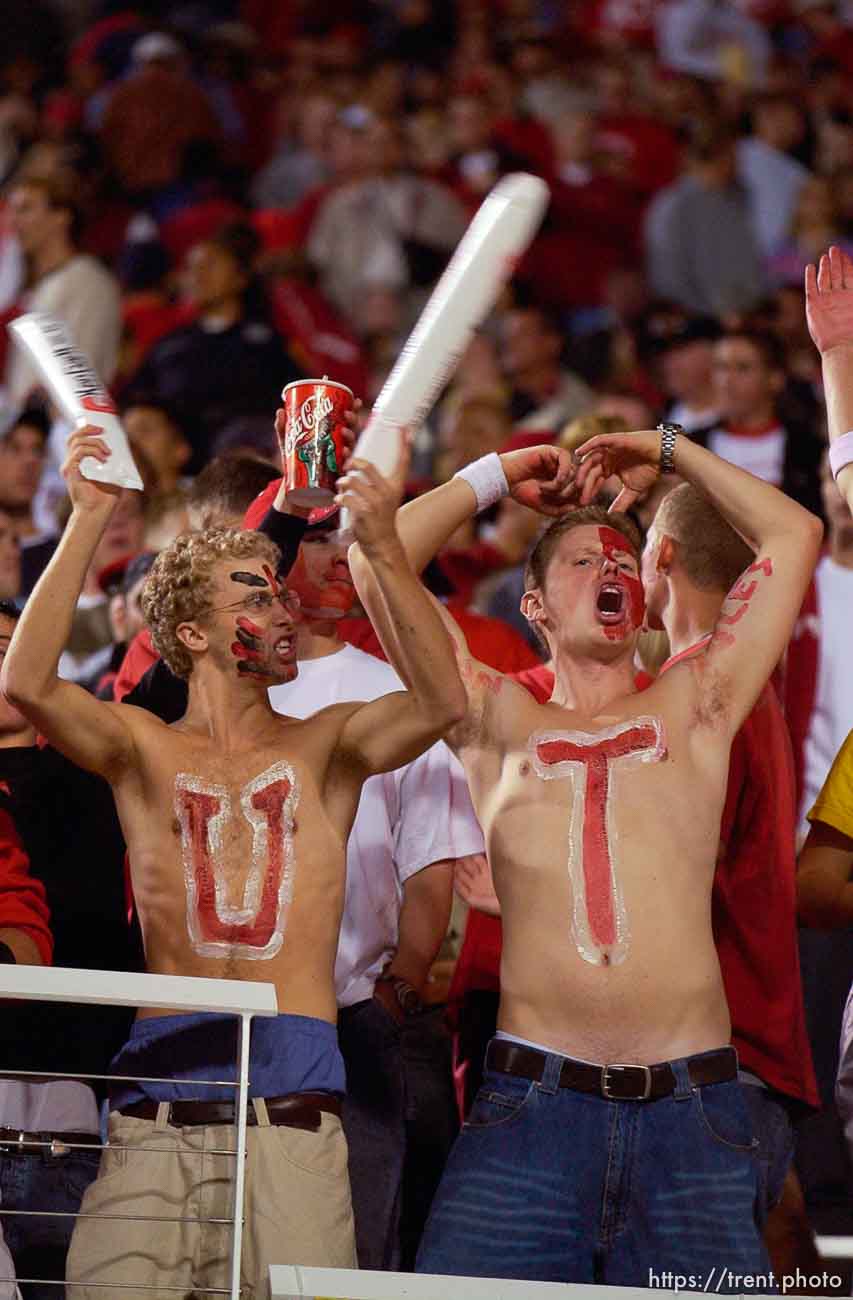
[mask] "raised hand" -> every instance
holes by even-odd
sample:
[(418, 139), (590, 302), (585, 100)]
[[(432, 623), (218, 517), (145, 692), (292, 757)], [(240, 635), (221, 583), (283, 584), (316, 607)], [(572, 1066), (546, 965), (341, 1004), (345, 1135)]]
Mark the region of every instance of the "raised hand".
[(462, 900), (475, 909), (493, 916), (501, 916), (501, 907), (495, 891), (491, 870), (485, 854), (479, 853), (457, 859), (454, 864), (454, 888)]
[(102, 429), (96, 426), (88, 425), (73, 433), (68, 440), (65, 459), (61, 471), (67, 485), (70, 498), (75, 509), (89, 512), (113, 510), (123, 489), (116, 485), (97, 482), (83, 477), (79, 463), (88, 455), (104, 464), (112, 453), (104, 438)]
[(386, 479), (371, 462), (358, 458), (350, 459), (345, 473), (338, 481), (335, 503), (349, 510), (353, 534), (366, 554), (390, 541), (398, 542), (395, 523), (396, 512), (402, 501), (411, 455), (413, 438), (409, 430), (403, 430), (396, 465), (391, 475)]
[(545, 515), (559, 516), (576, 503), (575, 478), (575, 466), (571, 453), (549, 444), (502, 454), (500, 459), (512, 496), (517, 502)]
[(811, 338), (822, 355), (841, 345), (853, 345), (853, 258), (836, 246), (832, 246), (827, 254), (822, 255), (817, 270), (812, 263), (805, 268), (806, 317)]
[(578, 449), (579, 465), (575, 476), (581, 506), (593, 501), (605, 480), (612, 475), (618, 476), (624, 486), (610, 507), (611, 512), (625, 511), (650, 489), (660, 474), (661, 435), (658, 430), (601, 435), (591, 438)]

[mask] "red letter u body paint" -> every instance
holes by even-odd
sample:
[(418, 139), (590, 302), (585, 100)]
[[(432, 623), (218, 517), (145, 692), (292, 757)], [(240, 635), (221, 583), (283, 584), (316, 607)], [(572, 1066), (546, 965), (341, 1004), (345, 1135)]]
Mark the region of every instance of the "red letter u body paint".
[(275, 956), (283, 944), (286, 908), (292, 898), (294, 862), (293, 820), (299, 796), (298, 785), (291, 766), (280, 761), (249, 782), (240, 793), (242, 812), (252, 829), (252, 854), (239, 907), (228, 901), (228, 879), (223, 858), (223, 833), (232, 816), (231, 798), (226, 786), (206, 783), (189, 773), (178, 773), (175, 784), (175, 807), (182, 833), (182, 851), (187, 899), (187, 926), (193, 950), (206, 957), (265, 959)]

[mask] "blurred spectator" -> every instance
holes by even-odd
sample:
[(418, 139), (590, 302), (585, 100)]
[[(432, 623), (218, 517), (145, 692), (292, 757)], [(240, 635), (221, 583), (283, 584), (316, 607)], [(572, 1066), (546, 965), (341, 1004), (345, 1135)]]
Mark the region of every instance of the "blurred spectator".
[(130, 386), (126, 401), (133, 403), (140, 392), (176, 407), (193, 450), (192, 471), (201, 468), (215, 434), (236, 416), (259, 414), (270, 420), (283, 386), (299, 374), (273, 329), (251, 278), (259, 241), (252, 228), (235, 222), (191, 249), (186, 262), (186, 294), (198, 314), (192, 323), (165, 336), (154, 345)]
[(20, 586), (14, 594), (27, 597), (55, 549), (56, 532), (45, 533), (34, 519), (34, 502), (44, 466), (48, 433), (48, 420), (40, 409), (33, 408), (23, 412), (0, 439), (0, 508), (10, 521), (21, 550), (20, 563)]
[(450, 99), (447, 111), (446, 129), (451, 155), (450, 163), (443, 169), (442, 176), (472, 213), (500, 177), (508, 171), (530, 170), (531, 161), (511, 148), (496, 130), (496, 118), (492, 107), (482, 87), (472, 85), (464, 87)]
[(79, 683), (101, 699), (112, 700), (114, 683), (130, 642), (138, 635), (145, 625), (140, 599), (143, 585), (156, 556), (155, 552), (146, 550), (109, 565), (99, 576), (99, 584), (108, 600), (108, 614), (112, 641), (100, 654), (91, 657), (86, 677)]
[(832, 182), (824, 176), (816, 176), (807, 180), (800, 189), (789, 229), (786, 235), (767, 262), (767, 272), (774, 283), (802, 285), (806, 265), (818, 261), (822, 253), (832, 244), (838, 244), (849, 253), (853, 251), (853, 238), (843, 233), (838, 217)]
[(511, 386), (510, 408), (514, 423), (520, 431), (540, 431), (553, 433), (588, 408), (592, 401), (591, 391), (579, 377), (561, 366), (564, 338), (557, 322), (543, 309), (533, 305), (515, 307), (506, 312), (501, 321), (499, 360), (504, 373)]
[(212, 152), (219, 143), (221, 135), (207, 97), (188, 75), (181, 45), (171, 36), (162, 32), (152, 32), (139, 38), (133, 48), (133, 68), (129, 76), (113, 91), (103, 119), (101, 141), (105, 155), (126, 192), (136, 201), (144, 203), (157, 193), (175, 185), (186, 172), (190, 149), (205, 146)]
[[(282, 98), (279, 105), (280, 135), (275, 154), (253, 180), (251, 188), (252, 203), (259, 208), (284, 208), (297, 203), (310, 191), (325, 184), (332, 176), (330, 157), (331, 139), (336, 113), (335, 101), (327, 94), (319, 90), (296, 102), (295, 110), (291, 100)], [(296, 120), (292, 127), (289, 118), (294, 111)]]
[(853, 727), (853, 695), (849, 671), (849, 649), (853, 624), (853, 517), (835, 482), (825, 456), (821, 464), (821, 484), (824, 513), (827, 521), (827, 549), (818, 564), (790, 644), (785, 665), (786, 711), (792, 736), (798, 788), (801, 831), (807, 830), (805, 819), (824, 784), (835, 757)]
[(692, 136), (686, 173), (654, 199), (646, 215), (647, 274), (653, 294), (674, 300), (686, 310), (697, 314), (720, 315), (747, 310), (758, 302), (765, 290), (764, 275), (745, 195), (736, 181), (735, 138), (729, 129), (705, 122)]
[(0, 506), (0, 600), (15, 601), (21, 593), (21, 560), (20, 549), (13, 520), (4, 509)]
[(708, 434), (694, 433), (694, 438), (716, 454), (782, 489), (816, 514), (821, 514), (819, 471), (822, 443), (813, 431), (785, 419), (780, 400), (785, 386), (784, 354), (776, 337), (766, 331), (744, 330), (725, 334), (714, 346), (714, 386), (721, 423)]
[(771, 48), (768, 33), (746, 11), (746, 6), (733, 0), (670, 0), (656, 7), (657, 40), (659, 56), (664, 65), (692, 75), (717, 81), (731, 80), (755, 87), (764, 85)]
[(719, 424), (719, 416), (713, 372), (714, 343), (720, 338), (721, 329), (713, 317), (688, 317), (673, 323), (672, 328), (656, 337), (655, 342), (659, 357), (658, 368), (661, 384), (667, 399), (665, 419), (679, 424), (690, 434), (708, 432)]
[(397, 124), (377, 117), (359, 105), (346, 110), (349, 129), (364, 132), (364, 147), (369, 153), (364, 178), (333, 190), (321, 203), (309, 233), (308, 256), (319, 272), (325, 295), (357, 326), (362, 295), (372, 288), (381, 287), (404, 291), (424, 289), (435, 281), (466, 227), (466, 214), (458, 199), (445, 186), (403, 169), (401, 136)]
[(193, 529), (200, 530), (215, 526), (236, 527), (242, 519), (249, 505), (275, 480), (281, 481), (281, 470), (257, 458), (238, 455), (228, 455), (212, 459), (194, 480), (189, 489), (188, 500), (190, 524)]
[(603, 301), (607, 279), (613, 270), (640, 264), (641, 200), (636, 187), (623, 177), (611, 175), (601, 148), (596, 120), (591, 111), (576, 109), (564, 112), (553, 124), (556, 175), (552, 183), (548, 220), (523, 263), (523, 276), (531, 281), (540, 300), (561, 307), (584, 308)]
[(756, 99), (752, 111), (753, 134), (739, 140), (737, 147), (737, 165), (738, 175), (749, 195), (754, 232), (763, 256), (773, 255), (788, 235), (801, 191), (809, 176), (807, 168), (793, 156), (794, 150), (803, 142), (806, 132), (803, 107), (784, 93), (768, 93)]
[(679, 169), (680, 160), (677, 135), (669, 126), (650, 113), (638, 93), (635, 63), (625, 57), (614, 55), (601, 60), (593, 69), (598, 117), (597, 144), (607, 159), (610, 171), (636, 190), (644, 201), (673, 180)]
[(142, 493), (132, 490), (125, 490), (104, 531), (87, 574), (76, 609), (68, 642), (60, 659), (59, 672), (63, 678), (78, 681), (87, 679), (103, 658), (103, 651), (112, 641), (107, 597), (99, 581), (99, 575), (110, 566), (142, 550), (145, 525), (145, 499)]
[[(11, 189), (7, 202), (8, 221), (24, 253), (27, 266), (27, 284), (18, 304), (21, 311), (49, 313), (65, 322), (77, 347), (85, 353), (104, 382), (109, 384), (116, 368), (120, 331), (120, 304), (118, 286), (113, 276), (92, 257), (77, 250), (83, 222), (75, 192), (76, 182), (74, 177), (24, 175)], [(31, 364), (18, 349), (10, 351), (5, 370), (6, 406), (13, 411), (20, 411), (41, 382)]]
[(152, 491), (152, 497), (170, 495), (183, 481), (182, 474), (192, 454), (192, 448), (183, 430), (180, 419), (175, 411), (152, 395), (148, 397), (139, 389), (133, 402), (125, 405), (122, 414), (122, 421), (133, 450), (140, 448), (149, 461), (156, 476)]

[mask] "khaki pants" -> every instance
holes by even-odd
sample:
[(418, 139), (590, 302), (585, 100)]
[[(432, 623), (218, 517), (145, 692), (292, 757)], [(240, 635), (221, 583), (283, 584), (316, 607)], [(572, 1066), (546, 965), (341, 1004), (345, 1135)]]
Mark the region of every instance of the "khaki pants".
[[(235, 1149), (235, 1129), (232, 1125), (172, 1127), (166, 1123), (167, 1107), (162, 1105), (163, 1122), (110, 1114), (109, 1141), (132, 1149), (103, 1152), (98, 1176), (83, 1196), (82, 1215), (125, 1215), (128, 1219), (78, 1218), (68, 1255), (66, 1295), (69, 1300), (101, 1300), (110, 1293), (118, 1300), (149, 1300), (154, 1292), (141, 1287), (185, 1287), (185, 1297), (202, 1300), (206, 1288), (229, 1288), (232, 1224), (209, 1221), (231, 1219), (234, 1157), (212, 1152)], [(259, 1126), (247, 1129), (247, 1165), (241, 1285), (248, 1300), (267, 1300), (271, 1263), (356, 1268), (354, 1229), (347, 1169), (347, 1148), (339, 1118), (324, 1112), (317, 1132), (269, 1125), (264, 1102), (254, 1101)], [(86, 1283), (101, 1283), (116, 1288), (115, 1292)]]

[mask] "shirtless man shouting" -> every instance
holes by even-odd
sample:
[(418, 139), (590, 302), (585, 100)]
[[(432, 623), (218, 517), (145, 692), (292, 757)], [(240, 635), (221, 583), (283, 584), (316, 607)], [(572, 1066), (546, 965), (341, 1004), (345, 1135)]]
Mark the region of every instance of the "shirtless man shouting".
[[(355, 529), (391, 623), (409, 689), (366, 703), (338, 703), (305, 720), (279, 716), (269, 706), (268, 687), (296, 676), (295, 597), (277, 582), (278, 549), (263, 535), (219, 528), (181, 536), (157, 558), (143, 593), (143, 607), (157, 650), (190, 687), (186, 715), (170, 727), (145, 710), (101, 702), (55, 675), (77, 597), (95, 547), (118, 500), (117, 491), (81, 477), (80, 460), (109, 454), (94, 427), (73, 435), (64, 472), (74, 509), (59, 548), (27, 605), (4, 661), (2, 689), (54, 746), (111, 782), (127, 845), (149, 970), (159, 973), (272, 981), (281, 1015), (253, 1027), (244, 1282), (249, 1297), (267, 1296), (269, 1262), (352, 1266), (354, 1247), (345, 1144), (339, 1118), (345, 1074), (337, 1047), (333, 970), (344, 892), (345, 848), (365, 778), (413, 760), (461, 716), (466, 702), (447, 633), (406, 561), (393, 527), (405, 469), (405, 454), (392, 481), (365, 470), (346, 493)], [(130, 1221), (79, 1219), (67, 1266), (72, 1296), (100, 1297), (104, 1284), (140, 1298), (158, 1286), (208, 1289), (225, 1286), (230, 1237), (228, 1225), (178, 1223), (180, 1217), (228, 1218), (230, 1160), (197, 1154), (233, 1146), (233, 1090), (201, 1088), (192, 1079), (222, 1079), (234, 1074), (235, 1032), (232, 1017), (168, 1015), (143, 1010), (113, 1072), (149, 1082), (121, 1084), (111, 1098), (110, 1141), (129, 1150), (109, 1150), (81, 1208), (87, 1214), (126, 1215)], [(164, 1147), (193, 1154), (184, 1159), (161, 1154)], [(143, 1223), (142, 1216), (160, 1216), (172, 1222)]]
[[(484, 1086), (449, 1161), (423, 1240), (418, 1268), (430, 1272), (649, 1286), (662, 1271), (684, 1276), (682, 1288), (738, 1291), (743, 1277), (769, 1271), (758, 1224), (758, 1166), (749, 1119), (736, 1077), (728, 1011), (711, 929), (710, 900), (731, 743), (785, 647), (821, 543), (821, 523), (786, 496), (668, 430), (610, 435), (587, 442), (576, 478), (569, 456), (551, 446), (486, 458), (400, 511), (397, 527), (413, 567), (421, 568), (461, 523), (505, 492), (556, 515), (572, 497), (588, 503), (609, 473), (622, 478), (621, 507), (673, 468), (702, 491), (733, 526), (755, 544), (756, 558), (726, 598), (706, 655), (675, 666), (643, 694), (634, 693), (633, 655), (643, 614), (638, 535), (624, 517), (588, 507), (558, 517), (532, 553), (522, 611), (544, 636), (555, 664), (555, 693), (546, 705), (472, 657), (452, 628), (469, 706), (447, 739), (461, 756), (486, 840), (504, 923), (499, 1032), (488, 1048)], [(383, 622), (366, 561), (355, 548), (351, 564), (373, 617)]]

